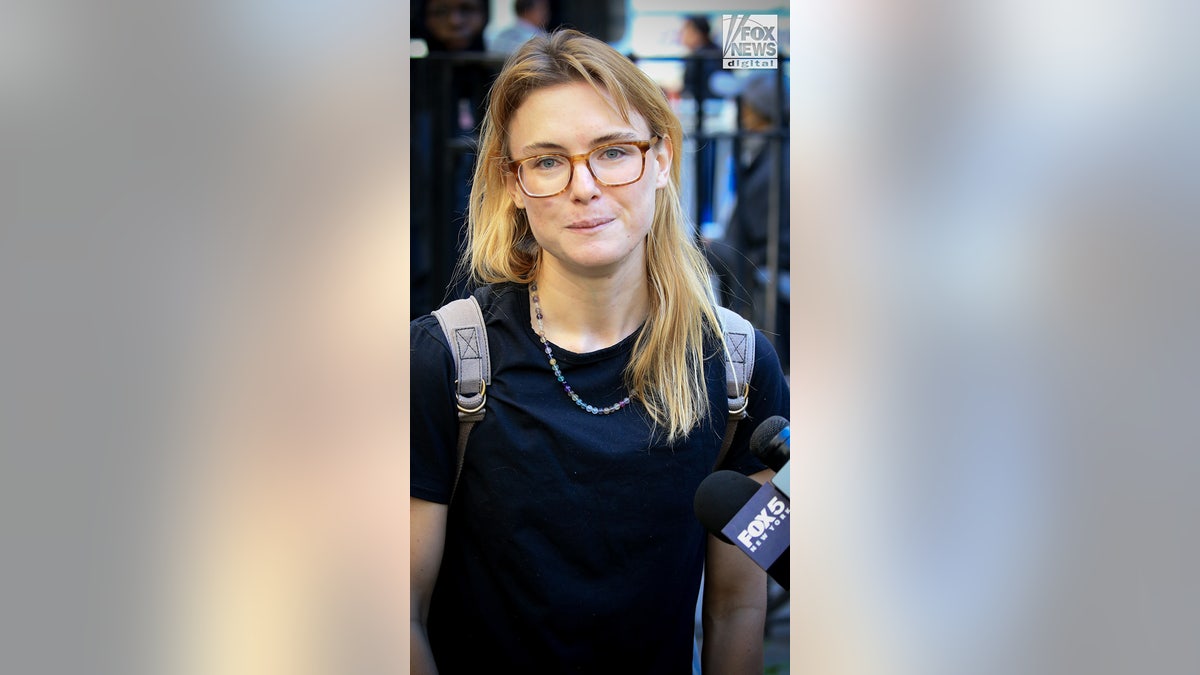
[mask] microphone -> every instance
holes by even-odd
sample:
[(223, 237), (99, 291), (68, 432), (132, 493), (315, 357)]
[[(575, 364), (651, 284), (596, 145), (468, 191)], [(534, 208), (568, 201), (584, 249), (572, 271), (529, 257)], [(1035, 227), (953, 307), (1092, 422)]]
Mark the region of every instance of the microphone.
[(750, 438), (749, 445), (754, 455), (777, 474), (770, 480), (779, 491), (790, 500), (790, 426), (788, 420), (780, 416), (773, 416), (763, 421), (756, 429)]
[(788, 498), (780, 493), (770, 481), (761, 485), (752, 479), (734, 471), (720, 470), (708, 475), (700, 484), (695, 495), (694, 508), (697, 517), (706, 529), (723, 542), (737, 546), (785, 590), (789, 587), (789, 555), (790, 539), (789, 524), (790, 508)]

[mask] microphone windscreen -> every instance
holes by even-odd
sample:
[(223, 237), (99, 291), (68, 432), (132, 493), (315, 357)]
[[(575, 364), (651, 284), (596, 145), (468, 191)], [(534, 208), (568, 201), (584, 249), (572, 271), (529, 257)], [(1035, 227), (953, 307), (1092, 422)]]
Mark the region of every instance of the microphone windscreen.
[(777, 434), (789, 426), (789, 421), (781, 416), (774, 416), (765, 420), (756, 428), (751, 437), (749, 443), (749, 447), (755, 455), (761, 457), (763, 451)]
[(708, 475), (700, 484), (695, 494), (694, 509), (697, 517), (706, 530), (726, 543), (733, 543), (720, 532), (737, 514), (740, 509), (753, 497), (760, 488), (759, 484), (754, 480), (735, 471), (727, 470), (719, 470)]

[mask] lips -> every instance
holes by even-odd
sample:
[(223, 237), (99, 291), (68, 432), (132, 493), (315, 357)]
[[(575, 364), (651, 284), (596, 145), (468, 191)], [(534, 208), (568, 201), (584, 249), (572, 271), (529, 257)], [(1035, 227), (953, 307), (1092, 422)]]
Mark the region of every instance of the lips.
[(615, 217), (598, 217), (596, 218), (584, 219), (575, 221), (568, 225), (568, 229), (585, 231), (594, 229), (614, 221)]

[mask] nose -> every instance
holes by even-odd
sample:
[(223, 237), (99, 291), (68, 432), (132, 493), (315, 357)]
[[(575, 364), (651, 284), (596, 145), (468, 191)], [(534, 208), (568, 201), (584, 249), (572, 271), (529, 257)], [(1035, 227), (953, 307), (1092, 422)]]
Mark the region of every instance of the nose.
[(571, 181), (569, 187), (572, 197), (586, 201), (599, 195), (599, 186), (589, 166), (586, 158), (580, 158), (573, 161)]

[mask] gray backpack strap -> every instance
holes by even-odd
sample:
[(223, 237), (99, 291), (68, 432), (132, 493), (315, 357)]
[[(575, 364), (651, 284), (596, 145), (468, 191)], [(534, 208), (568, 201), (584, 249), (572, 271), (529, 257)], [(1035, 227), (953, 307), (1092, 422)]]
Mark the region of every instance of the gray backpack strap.
[(714, 469), (719, 467), (724, 462), (732, 441), (738, 422), (747, 416), (749, 384), (753, 370), (755, 355), (755, 335), (753, 326), (748, 320), (730, 309), (718, 306), (717, 313), (722, 325), (726, 355), (727, 392), (729, 413), (726, 430)]
[(448, 340), (455, 363), (455, 390), (460, 427), (457, 450), (458, 461), (451, 497), (452, 503), (464, 462), (467, 439), (471, 429), (485, 415), (486, 390), (491, 374), (486, 328), (478, 301), (473, 295), (467, 298), (453, 301), (433, 312)]

